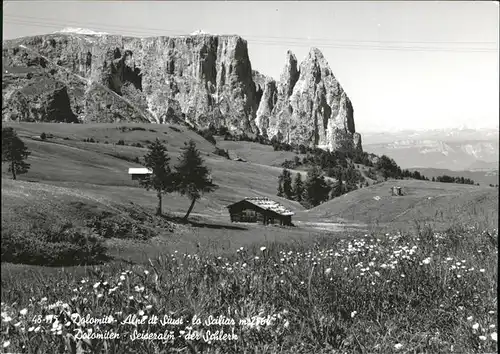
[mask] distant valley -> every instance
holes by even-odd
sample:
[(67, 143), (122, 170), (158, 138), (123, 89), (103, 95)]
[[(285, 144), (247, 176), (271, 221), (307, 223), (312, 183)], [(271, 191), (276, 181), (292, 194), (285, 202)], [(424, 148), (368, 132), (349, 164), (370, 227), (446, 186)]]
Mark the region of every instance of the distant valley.
[[(455, 175), (448, 171), (472, 171), (471, 177), (475, 180), (481, 179), (495, 184), (492, 179), (498, 180), (499, 145), (498, 138), (498, 129), (447, 129), (445, 130), (409, 131), (374, 133), (364, 133), (364, 147), (365, 151), (379, 155), (386, 155), (394, 159), (402, 168), (411, 169), (417, 169), (426, 175), (434, 176), (430, 170), (426, 173), (426, 169), (440, 170), (440, 174)], [(463, 173), (459, 173), (460, 176), (468, 177)]]

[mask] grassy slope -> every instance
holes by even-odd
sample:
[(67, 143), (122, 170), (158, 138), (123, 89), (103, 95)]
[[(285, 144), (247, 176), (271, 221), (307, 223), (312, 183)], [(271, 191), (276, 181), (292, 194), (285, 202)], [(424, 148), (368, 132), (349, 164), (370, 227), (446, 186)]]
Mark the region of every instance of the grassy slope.
[[(215, 147), (186, 127), (174, 126), (182, 132), (175, 131), (167, 126), (134, 124), (126, 127), (144, 127), (157, 132), (143, 131), (121, 132), (116, 125), (103, 124), (99, 125), (31, 124), (11, 124), (17, 129), (20, 136), (24, 137), (29, 149), (33, 152), (30, 161), (32, 168), (22, 179), (38, 181), (48, 183), (56, 182), (69, 187), (76, 187), (90, 193), (94, 192), (108, 194), (121, 203), (136, 202), (152, 208), (157, 204), (153, 193), (145, 192), (136, 182), (131, 180), (127, 173), (129, 167), (141, 166), (112, 156), (120, 155), (129, 158), (142, 157), (147, 152), (146, 148), (103, 144), (103, 141), (116, 142), (122, 138), (127, 143), (152, 141), (157, 137), (165, 142), (173, 165), (176, 161), (186, 140), (194, 139), (212, 173), (214, 179), (220, 187), (218, 191), (202, 199), (195, 208), (195, 212), (207, 213), (207, 207), (211, 214), (214, 210), (219, 214), (227, 214), (225, 210), (221, 213), (221, 208), (243, 197), (254, 195), (274, 197), (276, 188), (275, 183), (277, 177), (281, 172), (280, 168), (257, 164), (236, 162), (225, 159), (212, 153)], [(187, 209), (188, 201), (184, 198), (174, 195), (166, 197), (166, 210), (182, 212)], [(55, 137), (44, 142), (31, 139), (45, 131), (52, 133)], [(303, 210), (302, 206), (296, 202), (280, 199), (283, 204), (294, 210)], [(83, 138), (93, 138), (101, 143), (82, 143)], [(3, 173), (6, 173), (7, 166), (3, 166)], [(72, 140), (61, 140), (67, 136)]]
[[(10, 180), (6, 165), (2, 165), (2, 223), (11, 227), (17, 227), (35, 219), (67, 219), (79, 224), (91, 214), (97, 214), (105, 210), (120, 214), (132, 207), (144, 207), (152, 213), (157, 204), (156, 193), (146, 191), (128, 176), (128, 168), (140, 166), (112, 155), (119, 155), (127, 158), (142, 157), (148, 150), (143, 148), (105, 144), (102, 141), (116, 142), (122, 138), (127, 143), (153, 141), (156, 137), (165, 141), (174, 165), (186, 139), (194, 139), (220, 188), (198, 201), (192, 213), (192, 220), (209, 225), (203, 228), (189, 226), (178, 228), (174, 234), (166, 233), (161, 235), (150, 244), (134, 244), (132, 252), (126, 243), (114, 241), (115, 252), (136, 260), (170, 249), (189, 250), (199, 243), (205, 247), (225, 248), (269, 240), (282, 240), (296, 237), (309, 237), (310, 230), (265, 229), (257, 225), (249, 225), (236, 228), (232, 227), (225, 206), (247, 196), (267, 196), (280, 201), (287, 207), (295, 211), (303, 210), (302, 205), (275, 196), (275, 181), (281, 172), (280, 168), (256, 164), (231, 161), (211, 153), (215, 147), (193, 132), (184, 127), (174, 126), (180, 133), (168, 126), (148, 125), (141, 126), (157, 131), (134, 131), (122, 132), (112, 125), (27, 124), (4, 124), (4, 126), (14, 126), (32, 153), (28, 161), (31, 165), (31, 170), (16, 181)], [(173, 194), (164, 197), (163, 204), (164, 212), (179, 216), (185, 213), (189, 205), (187, 198)], [(54, 138), (42, 141), (37, 138), (43, 132), (54, 134)], [(93, 138), (101, 143), (83, 143), (84, 138)]]
[[(230, 157), (232, 158), (241, 157), (249, 162), (266, 165), (280, 167), (285, 160), (293, 160), (297, 154), (290, 151), (274, 151), (272, 146), (259, 144), (257, 143), (241, 141), (225, 141), (219, 137), (217, 140), (217, 146), (222, 149), (230, 151)], [(302, 158), (302, 154), (297, 156)]]
[[(412, 226), (413, 221), (429, 221), (446, 226), (455, 221), (477, 220), (480, 216), (490, 225), (496, 225), (498, 210), (498, 199), (497, 190), (487, 187), (451, 184), (412, 180), (398, 180), (385, 182), (357, 190), (330, 201), (310, 210), (297, 213), (296, 219), (303, 220), (311, 219), (329, 221), (354, 221), (369, 224), (390, 224), (395, 227)], [(390, 188), (394, 185), (403, 187), (405, 195), (396, 197), (390, 196)], [(378, 196), (380, 200), (373, 199)]]
[[(184, 229), (176, 232), (174, 237), (157, 240), (161, 244), (182, 248), (191, 248), (199, 241), (206, 245), (219, 241), (228, 246), (270, 240), (286, 239), (292, 236), (308, 237), (318, 229), (309, 229), (303, 222), (336, 222), (340, 220), (356, 223), (397, 223), (427, 217), (436, 217), (436, 209), (445, 207), (446, 213), (443, 222), (460, 215), (455, 212), (456, 206), (477, 201), (484, 196), (485, 200), (475, 207), (486, 209), (488, 215), (495, 213), (499, 205), (492, 190), (478, 187), (414, 181), (399, 181), (409, 190), (409, 195), (396, 198), (387, 196), (391, 183), (384, 183), (355, 191), (308, 211), (295, 202), (276, 197), (276, 180), (281, 171), (280, 167), (266, 165), (279, 165), (282, 159), (291, 159), (294, 154), (290, 152), (273, 152), (272, 147), (245, 142), (218, 142), (219, 146), (226, 149), (231, 147), (249, 162), (231, 161), (213, 154), (214, 146), (185, 127), (174, 125), (126, 124), (127, 127), (142, 127), (148, 131), (122, 131), (116, 128), (123, 124), (92, 124), (86, 125), (42, 123), (38, 124), (12, 123), (3, 126), (14, 126), (32, 152), (29, 161), (32, 166), (30, 171), (19, 179), (38, 183), (8, 181), (7, 166), (2, 166), (2, 204), (4, 211), (1, 222), (18, 224), (38, 217), (54, 218), (61, 216), (77, 222), (82, 221), (86, 214), (82, 212), (82, 203), (95, 213), (112, 208), (123, 210), (134, 205), (153, 211), (157, 202), (154, 192), (147, 192), (127, 176), (127, 169), (138, 165), (116, 157), (120, 156), (128, 158), (142, 157), (146, 152), (146, 148), (112, 145), (122, 138), (128, 144), (136, 142), (146, 143), (157, 138), (165, 141), (174, 164), (186, 139), (194, 139), (220, 188), (214, 193), (204, 196), (196, 205), (192, 215), (198, 222), (221, 225), (224, 229), (212, 227), (201, 230), (197, 228)], [(266, 196), (278, 200), (297, 213), (293, 218), (301, 227), (293, 231), (276, 228), (270, 230), (254, 225), (243, 226), (244, 230), (232, 229), (225, 206), (242, 198), (251, 195)], [(190, 205), (186, 198), (174, 194), (164, 197), (164, 212), (182, 216)], [(37, 137), (43, 132), (54, 134), (54, 138), (41, 142)], [(158, 251), (154, 246), (141, 246), (145, 252)], [(101, 143), (83, 143), (84, 138), (93, 138)], [(383, 197), (379, 202), (372, 198), (377, 195)]]

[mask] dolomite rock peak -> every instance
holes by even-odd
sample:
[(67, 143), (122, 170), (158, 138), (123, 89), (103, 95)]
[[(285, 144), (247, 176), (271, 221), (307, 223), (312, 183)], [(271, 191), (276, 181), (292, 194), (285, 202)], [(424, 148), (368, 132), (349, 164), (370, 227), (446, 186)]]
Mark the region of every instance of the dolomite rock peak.
[[(328, 63), (319, 49), (312, 47), (307, 56), (300, 64), (298, 70), (296, 57), (290, 51), (287, 53), (285, 66), (278, 85), (276, 102), (271, 109), (271, 114), (267, 113), (270, 107), (268, 101), (261, 100), (256, 119), (257, 125), (260, 130), (266, 133), (269, 138), (276, 136), (279, 140), (289, 143), (293, 142), (299, 144), (333, 150), (341, 148), (350, 148), (361, 149), (361, 136), (355, 132), (355, 128), (353, 115), (354, 111), (350, 100), (334, 75)], [(269, 87), (268, 92), (264, 91), (263, 97), (272, 96), (273, 87)]]
[[(344, 146), (361, 149), (361, 137), (355, 130), (352, 104), (335, 77), (322, 53), (314, 47), (299, 65), (296, 57), (290, 50), (286, 54), (285, 65), (278, 81), (252, 69), (246, 40), (236, 35), (214, 35), (199, 31), (186, 36), (136, 38), (79, 29), (70, 29), (50, 34), (3, 41), (4, 80), (2, 114), (2, 120), (77, 122), (140, 122), (163, 123), (182, 121), (200, 128), (225, 126), (234, 133), (259, 134), (285, 142), (309, 145), (333, 150)], [(27, 101), (25, 92), (33, 93)]]

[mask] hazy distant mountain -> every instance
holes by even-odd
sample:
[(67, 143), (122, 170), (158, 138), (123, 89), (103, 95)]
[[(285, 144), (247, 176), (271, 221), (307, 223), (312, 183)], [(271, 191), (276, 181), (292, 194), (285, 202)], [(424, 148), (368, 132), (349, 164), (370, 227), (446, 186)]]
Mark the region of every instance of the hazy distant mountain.
[(380, 155), (384, 154), (390, 156), (403, 168), (437, 168), (457, 171), (466, 170), (498, 170), (499, 152), (499, 129), (443, 129), (441, 130), (417, 131), (406, 131), (379, 133), (363, 133), (363, 145), (365, 151)]

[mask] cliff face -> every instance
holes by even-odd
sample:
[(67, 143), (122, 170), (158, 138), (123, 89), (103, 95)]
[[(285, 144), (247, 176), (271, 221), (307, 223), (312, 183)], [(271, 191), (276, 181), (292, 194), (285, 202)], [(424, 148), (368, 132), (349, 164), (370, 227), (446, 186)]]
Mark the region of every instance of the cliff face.
[[(361, 137), (355, 130), (352, 104), (344, 91), (334, 76), (326, 60), (318, 49), (313, 48), (297, 70), (297, 60), (291, 52), (287, 53), (286, 64), (278, 85), (276, 103), (271, 107), (265, 99), (261, 101), (257, 115), (257, 126), (270, 137), (276, 136), (280, 141), (291, 142), (333, 150), (340, 148), (354, 148), (361, 149)], [(268, 95), (272, 95), (273, 88), (270, 86)]]
[(255, 131), (254, 119), (257, 108), (256, 92), (246, 41), (237, 36), (218, 36), (204, 35), (177, 37), (134, 38), (118, 36), (94, 36), (71, 34), (53, 34), (4, 42), (3, 56), (9, 66), (40, 66), (57, 69), (57, 74), (70, 80), (71, 91), (79, 91), (71, 104), (73, 111), (78, 112), (82, 122), (106, 122), (124, 120), (162, 122), (179, 113), (189, 122), (204, 127), (211, 123), (215, 125), (225, 125), (236, 131)]
[(285, 68), (278, 82), (251, 69), (246, 41), (238, 36), (218, 36), (205, 34), (177, 37), (136, 38), (111, 35), (90, 35), (71, 33), (58, 33), (48, 35), (22, 38), (3, 42), (3, 120), (82, 122), (113, 122), (126, 121), (164, 123), (174, 121), (185, 121), (201, 128), (225, 126), (235, 133), (258, 133), (284, 141), (335, 149), (346, 140), (360, 144), (360, 137), (355, 134), (352, 105), (333, 75), (326, 61), (318, 50), (313, 50), (299, 68), (295, 56), (288, 51)]

